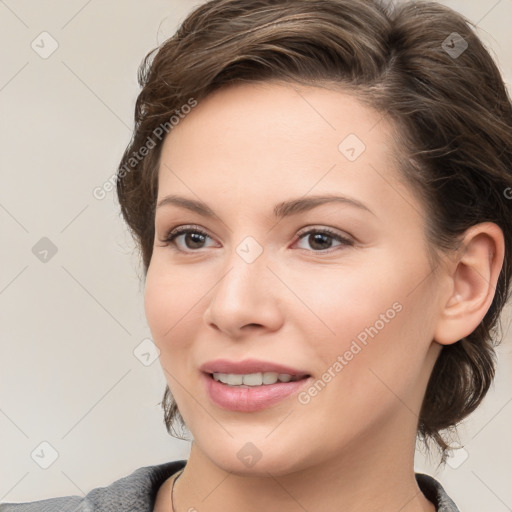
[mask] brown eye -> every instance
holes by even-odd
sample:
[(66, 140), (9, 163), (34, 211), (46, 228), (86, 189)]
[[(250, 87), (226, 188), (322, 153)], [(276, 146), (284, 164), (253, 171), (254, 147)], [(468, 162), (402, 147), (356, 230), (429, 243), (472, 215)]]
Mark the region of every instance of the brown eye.
[(194, 252), (195, 250), (204, 248), (207, 239), (211, 238), (207, 233), (197, 227), (193, 228), (189, 226), (181, 226), (181, 227), (171, 230), (163, 241), (167, 244), (172, 245), (179, 251), (186, 252)]
[(205, 237), (202, 233), (194, 232), (182, 233), (183, 239), (187, 248), (194, 249), (202, 248), (201, 247), (205, 242)]
[(299, 241), (306, 240), (310, 248), (315, 252), (319, 252), (333, 248), (333, 241), (339, 242), (338, 246), (353, 246), (353, 241), (348, 239), (333, 231), (323, 228), (325, 229), (311, 229), (299, 236)]

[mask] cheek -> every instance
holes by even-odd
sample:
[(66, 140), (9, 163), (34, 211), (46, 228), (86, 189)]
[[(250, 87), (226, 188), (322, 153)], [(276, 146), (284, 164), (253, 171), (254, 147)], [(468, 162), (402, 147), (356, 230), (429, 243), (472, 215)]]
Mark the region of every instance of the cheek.
[(316, 350), (337, 355), (349, 349), (352, 340), (358, 338), (362, 345), (373, 333), (388, 330), (388, 324), (395, 322), (399, 315), (401, 291), (398, 278), (385, 280), (382, 274), (370, 271), (365, 268), (354, 268), (331, 268), (317, 269), (313, 272), (302, 270), (286, 275), (286, 282), (294, 282), (294, 293), (301, 301), (295, 300), (294, 322), (300, 322), (301, 330), (308, 333), (307, 337), (314, 345)]
[(145, 315), (155, 343), (159, 346), (161, 351), (165, 351), (170, 342), (177, 343), (184, 338), (182, 334), (184, 330), (190, 329), (197, 322), (201, 294), (205, 292), (195, 283), (188, 280), (183, 271), (164, 268), (158, 260), (151, 263), (147, 273), (144, 300)]
[[(425, 317), (425, 312), (417, 301), (398, 294), (382, 302), (376, 302), (366, 309), (366, 316), (357, 316), (359, 308), (354, 314), (351, 320), (351, 334), (339, 338), (338, 352), (332, 356), (342, 355), (343, 365), (337, 384), (336, 398), (333, 403), (340, 403), (340, 416), (348, 407), (354, 416), (362, 420), (365, 416), (377, 418), (392, 411), (399, 412), (405, 407), (411, 411), (419, 405), (422, 391), (425, 360), (431, 341), (430, 327)], [(397, 301), (391, 303), (392, 298), (400, 297)]]
[[(385, 384), (379, 381), (379, 376), (394, 389), (406, 391), (408, 384), (413, 383), (421, 369), (426, 353), (431, 342), (431, 322), (426, 301), (421, 300), (421, 288), (411, 293), (413, 279), (409, 272), (398, 272), (394, 266), (394, 271), (374, 265), (350, 272), (344, 270), (337, 273), (327, 271), (324, 275), (316, 273), (314, 283), (303, 274), (296, 290), (311, 312), (293, 317), (300, 322), (300, 328), (309, 342), (308, 351), (312, 361), (317, 361), (316, 373), (322, 375), (328, 370), (335, 375), (341, 393), (354, 393), (366, 403), (378, 400), (386, 390)], [(371, 395), (364, 393), (372, 388), (379, 392)], [(417, 268), (411, 273), (416, 276), (422, 275)]]

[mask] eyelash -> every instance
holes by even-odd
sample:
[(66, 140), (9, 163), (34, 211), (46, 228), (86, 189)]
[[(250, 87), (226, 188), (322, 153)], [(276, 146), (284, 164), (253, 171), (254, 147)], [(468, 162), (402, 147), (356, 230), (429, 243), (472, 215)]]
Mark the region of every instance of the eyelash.
[[(170, 230), (162, 241), (165, 245), (163, 246), (174, 245), (173, 250), (185, 253), (199, 252), (202, 248), (197, 250), (191, 249), (185, 251), (178, 248), (174, 242), (175, 239), (181, 235), (195, 233), (210, 238), (209, 234), (198, 226), (182, 226)], [(338, 233), (328, 228), (312, 228), (304, 232), (299, 232), (296, 242), (299, 241), (311, 234), (321, 234), (326, 235), (346, 246), (353, 246), (354, 242), (348, 238), (342, 236)], [(322, 250), (313, 250), (301, 249), (308, 252), (312, 252), (322, 254), (329, 252), (336, 248), (330, 248)]]

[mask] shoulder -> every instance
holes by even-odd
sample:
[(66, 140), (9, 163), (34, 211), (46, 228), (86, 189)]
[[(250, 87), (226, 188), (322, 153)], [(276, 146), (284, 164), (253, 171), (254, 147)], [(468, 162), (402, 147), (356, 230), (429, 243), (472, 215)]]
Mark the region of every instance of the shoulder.
[(459, 509), (448, 495), (441, 484), (435, 479), (433, 477), (426, 474), (419, 473), (415, 473), (416, 479), (420, 488), (423, 493), (436, 507), (436, 512), (459, 512)]
[(118, 512), (130, 511), (137, 512), (149, 512), (153, 510), (155, 499), (160, 486), (171, 476), (185, 466), (186, 460), (180, 460), (158, 465), (139, 468), (129, 475), (118, 480), (107, 486), (93, 489), (83, 497), (73, 496), (54, 498), (27, 503), (8, 503), (0, 504), (0, 512), (110, 512), (114, 510)]

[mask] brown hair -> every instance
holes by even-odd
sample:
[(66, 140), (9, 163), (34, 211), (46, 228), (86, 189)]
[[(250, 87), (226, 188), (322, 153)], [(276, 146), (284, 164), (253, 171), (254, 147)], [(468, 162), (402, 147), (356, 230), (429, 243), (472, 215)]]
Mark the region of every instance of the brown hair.
[[(136, 102), (134, 135), (119, 165), (117, 188), (122, 213), (141, 251), (145, 275), (152, 257), (155, 204), (157, 196), (159, 158), (163, 137), (145, 157), (133, 161), (133, 156), (169, 124), (169, 119), (192, 99), (199, 101), (211, 92), (232, 82), (275, 80), (342, 87), (393, 120), (401, 150), (397, 157), (405, 179), (422, 199), (428, 217), (427, 238), (435, 251), (456, 249), (466, 228), (486, 220), (498, 224), (505, 236), (505, 259), (490, 309), (474, 332), (452, 345), (443, 346), (430, 378), (418, 421), (418, 435), (426, 442), (431, 438), (441, 447), (443, 463), (449, 446), (439, 432), (455, 426), (481, 403), (494, 377), (498, 319), (509, 293), (511, 269), (512, 225), (512, 105), (497, 67), (465, 17), (435, 2), (410, 2), (393, 8), (375, 0), (212, 0), (196, 8), (183, 22), (176, 34), (146, 56), (138, 73), (142, 89)], [(185, 424), (167, 387), (163, 403), (168, 431), (176, 419)]]

